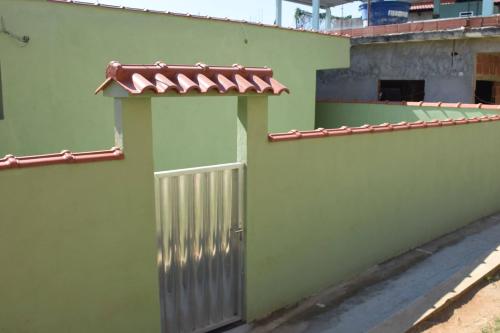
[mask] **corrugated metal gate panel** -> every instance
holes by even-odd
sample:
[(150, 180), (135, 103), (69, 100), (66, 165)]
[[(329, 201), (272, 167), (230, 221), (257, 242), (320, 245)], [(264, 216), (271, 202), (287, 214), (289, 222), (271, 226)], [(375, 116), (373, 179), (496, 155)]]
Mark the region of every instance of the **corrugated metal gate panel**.
[(235, 163), (222, 165), (155, 173), (157, 210), (157, 220), (159, 235), (160, 294), (163, 328), (164, 333), (203, 332), (241, 319), (242, 289), (242, 248), (241, 244), (243, 173), (243, 163)]

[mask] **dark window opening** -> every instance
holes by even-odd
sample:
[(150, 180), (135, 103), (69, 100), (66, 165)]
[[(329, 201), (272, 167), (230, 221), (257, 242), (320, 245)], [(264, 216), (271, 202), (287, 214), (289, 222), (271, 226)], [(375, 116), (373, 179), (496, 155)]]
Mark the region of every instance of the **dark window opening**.
[(379, 101), (423, 101), (425, 96), (425, 80), (379, 80)]
[(1, 63), (0, 66), (0, 120), (3, 120), (4, 118), (3, 102), (2, 87), (2, 78), (1, 67)]
[(475, 103), (490, 104), (494, 104), (493, 87), (493, 82), (491, 81), (477, 80), (476, 82), (475, 99)]

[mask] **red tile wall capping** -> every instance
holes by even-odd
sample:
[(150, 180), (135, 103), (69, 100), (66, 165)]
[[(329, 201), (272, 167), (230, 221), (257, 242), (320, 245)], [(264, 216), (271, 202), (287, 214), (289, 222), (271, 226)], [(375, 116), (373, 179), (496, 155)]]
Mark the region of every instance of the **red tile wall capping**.
[(299, 29), (288, 27), (283, 27), (275, 25), (251, 22), (244, 20), (237, 20), (226, 18), (221, 18), (206, 16), (194, 15), (186, 13), (179, 13), (167, 11), (162, 11), (143, 8), (138, 8), (123, 6), (106, 4), (102, 4), (97, 1), (93, 3), (71, 0), (46, 0), (47, 2), (65, 4), (100, 7), (105, 8), (150, 13), (155, 14), (159, 14), (197, 19), (216, 21), (251, 25), (277, 29), (318, 34), (330, 36), (334, 36), (344, 38), (349, 38), (338, 32), (329, 32), (313, 31), (305, 29)]
[[(406, 122), (402, 122), (395, 124), (386, 123), (378, 125), (365, 125), (358, 127), (351, 127), (343, 126), (339, 128), (331, 129), (325, 129), (321, 128), (309, 131), (300, 131), (294, 130), (284, 133), (272, 133), (267, 135), (270, 142), (293, 140), (305, 138), (315, 138), (333, 136), (338, 136), (356, 134), (386, 132), (409, 129), (426, 128), (484, 122), (500, 120), (500, 114), (498, 115), (490, 115), (479, 117), (467, 118), (424, 121)], [(398, 102), (376, 101), (367, 102), (334, 100), (322, 100), (317, 103), (327, 102), (330, 103), (350, 103), (373, 104), (399, 105), (425, 107), (471, 108), (495, 110), (500, 111), (500, 105), (475, 104), (461, 103), (427, 102)]]
[(446, 30), (457, 29), (489, 27), (496, 27), (500, 26), (500, 15), (494, 15), (496, 16), (482, 17), (459, 18), (453, 19), (431, 20), (389, 25), (373, 26), (362, 28), (345, 29), (339, 32), (343, 35), (351, 37), (364, 37), (375, 36), (407, 32), (422, 32)]
[(237, 64), (230, 67), (210, 66), (199, 63), (193, 66), (175, 65), (170, 65), (160, 62), (150, 65), (123, 65), (114, 61), (108, 65), (106, 72), (107, 80), (96, 90), (96, 94), (103, 90), (114, 81), (131, 94), (136, 95), (151, 92), (157, 94), (163, 94), (171, 92), (179, 94), (186, 94), (191, 92), (204, 93), (216, 92), (221, 94), (232, 93), (243, 94), (250, 93), (279, 95), (283, 92), (289, 93), (289, 89), (274, 79), (272, 69), (265, 67), (244, 67)]
[(286, 133), (274, 133), (268, 134), (268, 140), (272, 142), (293, 140), (309, 138), (317, 138), (333, 136), (340, 136), (356, 134), (377, 133), (404, 130), (424, 128), (442, 127), (446, 126), (468, 124), (483, 122), (496, 121), (500, 121), (500, 115), (490, 115), (488, 116), (476, 117), (467, 119), (463, 118), (454, 120), (452, 119), (426, 121), (404, 122), (393, 124), (385, 123), (378, 125), (365, 125), (357, 127), (353, 127), (343, 126), (339, 128), (329, 129), (317, 128), (319, 129), (308, 131), (301, 131), (293, 130)]
[(0, 159), (0, 170), (9, 169), (42, 166), (57, 164), (62, 164), (83, 163), (105, 161), (124, 159), (124, 153), (118, 148), (114, 147), (109, 150), (73, 153), (66, 150), (59, 153), (52, 154), (17, 157), (11, 155), (7, 155), (3, 158)]

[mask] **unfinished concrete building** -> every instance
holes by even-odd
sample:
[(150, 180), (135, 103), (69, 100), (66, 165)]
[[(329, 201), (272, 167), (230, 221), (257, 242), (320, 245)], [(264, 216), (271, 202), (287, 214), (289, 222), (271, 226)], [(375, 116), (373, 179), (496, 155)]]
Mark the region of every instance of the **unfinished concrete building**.
[(500, 103), (500, 28), (497, 16), (420, 22), (345, 30), (344, 33), (352, 35), (351, 43), (350, 68), (318, 71), (317, 79), (317, 96), (319, 100), (398, 101), (432, 101), (495, 104)]

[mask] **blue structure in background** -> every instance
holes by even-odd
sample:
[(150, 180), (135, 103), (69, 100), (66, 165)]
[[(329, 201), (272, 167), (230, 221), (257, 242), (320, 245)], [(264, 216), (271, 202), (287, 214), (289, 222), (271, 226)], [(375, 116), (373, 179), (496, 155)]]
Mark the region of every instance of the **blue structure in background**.
[[(392, 24), (405, 23), (408, 21), (408, 17), (410, 6), (410, 2), (402, 1), (371, 1), (370, 7), (371, 9), (370, 17), (370, 21), (368, 25), (381, 25)], [(368, 21), (367, 3), (364, 3), (359, 6), (359, 11), (361, 12), (363, 21)]]

